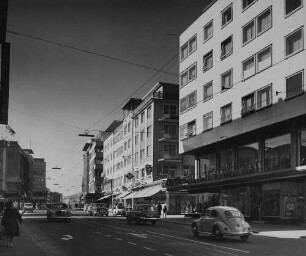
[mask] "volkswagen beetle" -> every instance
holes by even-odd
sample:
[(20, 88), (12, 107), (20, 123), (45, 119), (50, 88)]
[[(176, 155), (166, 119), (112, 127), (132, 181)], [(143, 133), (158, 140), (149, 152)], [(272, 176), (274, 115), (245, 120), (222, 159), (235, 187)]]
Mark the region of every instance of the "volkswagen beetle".
[(242, 241), (246, 241), (252, 233), (250, 225), (246, 222), (242, 213), (237, 209), (233, 207), (223, 206), (216, 206), (206, 209), (204, 216), (197, 219), (193, 221), (191, 225), (193, 236), (197, 237), (201, 234), (207, 234), (214, 235), (217, 239), (221, 239), (224, 236), (238, 236)]

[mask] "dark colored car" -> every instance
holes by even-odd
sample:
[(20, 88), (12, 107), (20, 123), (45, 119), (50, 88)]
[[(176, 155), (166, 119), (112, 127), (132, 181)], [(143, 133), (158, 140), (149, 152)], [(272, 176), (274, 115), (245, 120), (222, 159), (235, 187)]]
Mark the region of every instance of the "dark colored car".
[(53, 203), (47, 205), (47, 221), (52, 221), (55, 219), (61, 219), (67, 222), (70, 222), (71, 220), (71, 213), (67, 204), (65, 203)]
[(127, 211), (126, 216), (127, 223), (129, 223), (129, 225), (132, 221), (136, 221), (137, 224), (144, 224), (148, 222), (151, 222), (152, 225), (155, 225), (156, 223), (160, 218), (159, 214), (155, 205), (149, 204), (138, 204), (140, 205), (136, 205), (134, 209), (132, 210)]
[(95, 215), (108, 216), (108, 209), (106, 205), (107, 204), (99, 203), (91, 203), (90, 208), (89, 206), (89, 211), (90, 215), (95, 216)]
[(242, 213), (237, 209), (233, 207), (223, 206), (215, 206), (207, 209), (204, 216), (197, 219), (192, 222), (191, 226), (193, 235), (198, 236), (201, 234), (207, 234), (214, 235), (217, 239), (221, 239), (224, 236), (238, 236), (242, 241), (246, 241), (252, 233), (250, 225), (246, 222)]

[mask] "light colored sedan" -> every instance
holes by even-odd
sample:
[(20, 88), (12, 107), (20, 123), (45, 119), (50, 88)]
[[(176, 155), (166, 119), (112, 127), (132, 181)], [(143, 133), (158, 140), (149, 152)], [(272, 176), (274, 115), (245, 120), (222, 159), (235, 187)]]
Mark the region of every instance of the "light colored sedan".
[(214, 235), (217, 239), (221, 239), (224, 236), (239, 236), (242, 241), (246, 241), (252, 233), (250, 225), (246, 222), (242, 213), (237, 209), (233, 207), (221, 206), (216, 206), (206, 209), (204, 216), (197, 219), (192, 222), (191, 226), (193, 235), (198, 236), (201, 234), (207, 234)]

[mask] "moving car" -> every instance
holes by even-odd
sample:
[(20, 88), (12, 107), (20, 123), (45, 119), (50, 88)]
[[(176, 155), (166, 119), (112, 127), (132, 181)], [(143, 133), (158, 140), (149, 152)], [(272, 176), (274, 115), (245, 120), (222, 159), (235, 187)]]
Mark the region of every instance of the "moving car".
[(126, 211), (123, 204), (118, 204), (118, 206), (117, 204), (113, 210), (113, 215), (116, 216), (120, 215), (121, 216), (126, 216)]
[(23, 212), (29, 212), (33, 213), (34, 209), (34, 207), (32, 203), (24, 203), (23, 210)]
[(70, 222), (71, 220), (71, 213), (67, 204), (65, 203), (53, 203), (47, 205), (47, 221), (51, 221), (55, 219), (61, 219), (67, 222)]
[(104, 216), (102, 215), (108, 216), (108, 210), (106, 204), (100, 203), (91, 203), (89, 209), (89, 211), (90, 215), (95, 216), (95, 215), (99, 215)]
[(127, 211), (126, 216), (126, 220), (129, 225), (132, 221), (136, 221), (137, 224), (144, 224), (147, 222), (151, 222), (152, 225), (156, 225), (156, 223), (160, 218), (159, 214), (155, 205), (149, 204), (139, 204), (135, 206), (134, 210), (131, 210)]
[(250, 225), (246, 222), (242, 213), (237, 209), (233, 207), (223, 206), (215, 206), (207, 209), (205, 212), (204, 216), (197, 219), (193, 221), (191, 225), (193, 236), (197, 237), (201, 234), (207, 234), (214, 235), (217, 239), (221, 239), (224, 236), (239, 236), (242, 241), (246, 241), (251, 234), (252, 234)]

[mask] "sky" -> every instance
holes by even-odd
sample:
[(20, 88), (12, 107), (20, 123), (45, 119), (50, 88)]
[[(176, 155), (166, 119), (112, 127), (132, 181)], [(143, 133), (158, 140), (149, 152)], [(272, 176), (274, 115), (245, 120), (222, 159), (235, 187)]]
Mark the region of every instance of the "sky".
[[(9, 110), (9, 124), (16, 133), (13, 137), (8, 134), (4, 126), (0, 125), (0, 139), (17, 141), (22, 148), (32, 148), (35, 158), (44, 158), (47, 165), (47, 187), (67, 196), (81, 191), (81, 184), (83, 168), (82, 148), (90, 138), (77, 136), (87, 130), (94, 135), (99, 130), (105, 130), (114, 119), (122, 119), (122, 106), (132, 97), (141, 97), (154, 85), (159, 81), (178, 83), (178, 70), (179, 35), (199, 17), (205, 7), (211, 0), (26, 0), (9, 0), (7, 35), (7, 42), (11, 43), (10, 87)], [(162, 67), (164, 72), (158, 72)], [(55, 167), (62, 169), (51, 169)]]

